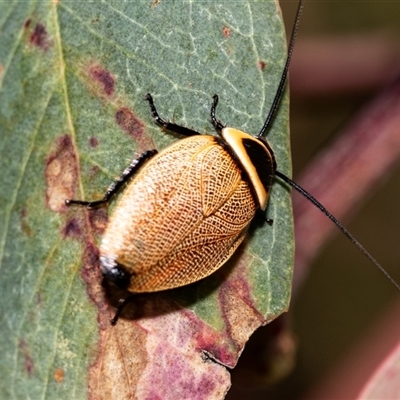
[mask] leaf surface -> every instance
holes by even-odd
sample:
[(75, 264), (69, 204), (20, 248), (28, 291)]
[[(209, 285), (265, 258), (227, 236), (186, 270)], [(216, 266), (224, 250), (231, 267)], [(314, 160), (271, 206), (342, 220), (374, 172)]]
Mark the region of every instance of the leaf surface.
[[(106, 208), (91, 211), (64, 207), (65, 198), (99, 199), (113, 178), (121, 173), (130, 160), (146, 149), (161, 149), (178, 139), (161, 131), (153, 122), (143, 94), (151, 92), (163, 117), (201, 132), (214, 133), (208, 119), (212, 94), (219, 94), (218, 118), (229, 125), (254, 134), (260, 130), (276, 90), (286, 56), (285, 39), (280, 13), (275, 2), (165, 2), (23, 2), (12, 1), (0, 3), (0, 117), (1, 143), (0, 211), (1, 325), (0, 346), (2, 353), (0, 393), (2, 398), (126, 398), (201, 399), (222, 398), (229, 386), (229, 375), (223, 365), (233, 367), (249, 336), (257, 327), (276, 317), (288, 308), (292, 270), (292, 222), (288, 189), (277, 183), (272, 188), (268, 217), (274, 220), (272, 227), (255, 220), (248, 239), (231, 260), (214, 275), (188, 287), (154, 295), (139, 295), (115, 327), (110, 327), (109, 320), (119, 296), (103, 286), (98, 265), (98, 245), (107, 220)], [(268, 136), (282, 172), (290, 174), (287, 105), (285, 98), (273, 127)]]

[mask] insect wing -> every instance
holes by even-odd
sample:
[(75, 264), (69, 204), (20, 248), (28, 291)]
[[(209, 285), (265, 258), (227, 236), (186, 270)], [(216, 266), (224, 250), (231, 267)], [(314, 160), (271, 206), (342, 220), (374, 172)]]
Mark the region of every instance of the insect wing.
[(221, 147), (213, 136), (204, 135), (188, 138), (177, 142), (166, 149), (144, 166), (125, 191), (109, 223), (101, 245), (101, 255), (111, 256), (130, 273), (134, 274), (129, 289), (134, 292), (151, 292), (186, 285), (209, 275), (221, 266), (233, 253), (243, 239), (247, 226), (255, 214), (256, 204), (247, 182), (243, 180), (241, 172), (228, 152)]

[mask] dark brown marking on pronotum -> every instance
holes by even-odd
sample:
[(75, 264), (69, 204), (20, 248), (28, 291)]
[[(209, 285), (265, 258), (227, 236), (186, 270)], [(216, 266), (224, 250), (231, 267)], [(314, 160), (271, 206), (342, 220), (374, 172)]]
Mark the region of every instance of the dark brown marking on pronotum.
[(29, 19), (26, 19), (24, 23), (24, 27), (25, 29), (29, 27), (31, 23), (31, 18), (27, 18)]
[[(226, 127), (221, 130), (221, 135), (231, 149), (236, 159), (240, 162), (241, 166), (248, 176), (254, 193), (258, 201), (259, 208), (264, 212), (267, 206), (270, 190), (275, 173), (276, 167), (276, 163), (273, 151), (267, 141), (262, 138), (256, 138), (246, 133), (233, 128)], [(216, 102), (213, 104), (216, 106)]]
[(30, 35), (30, 42), (31, 44), (40, 48), (45, 51), (49, 49), (52, 45), (52, 40), (51, 40), (45, 27), (43, 24), (38, 22), (35, 26), (33, 30)]
[(109, 96), (113, 94), (115, 90), (115, 79), (112, 73), (99, 64), (94, 64), (89, 69), (89, 75), (93, 81), (97, 83), (101, 89), (102, 92)]

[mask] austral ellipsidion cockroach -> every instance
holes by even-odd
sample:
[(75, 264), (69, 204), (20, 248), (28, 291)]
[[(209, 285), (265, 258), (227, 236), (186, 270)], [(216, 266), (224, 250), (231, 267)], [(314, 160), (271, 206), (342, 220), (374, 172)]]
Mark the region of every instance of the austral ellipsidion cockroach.
[(300, 0), (286, 61), (275, 96), (264, 124), (258, 135), (253, 136), (240, 130), (224, 126), (215, 116), (219, 96), (214, 95), (211, 107), (211, 122), (219, 136), (204, 134), (162, 119), (158, 114), (151, 95), (146, 95), (155, 124), (165, 129), (185, 137), (159, 152), (155, 150), (145, 151), (127, 167), (119, 179), (110, 186), (102, 199), (96, 201), (66, 200), (67, 205), (77, 204), (93, 208), (109, 202), (112, 197), (125, 183), (129, 182), (109, 221), (100, 246), (100, 264), (104, 276), (132, 293), (153, 292), (176, 288), (195, 282), (208, 276), (223, 265), (233, 254), (245, 237), (250, 223), (258, 211), (266, 211), (273, 178), (280, 179), (302, 194), (339, 227), (352, 242), (391, 282), (400, 292), (400, 287), (379, 264), (325, 207), (306, 191), (278, 170), (273, 150), (265, 138), (282, 98), (304, 1)]

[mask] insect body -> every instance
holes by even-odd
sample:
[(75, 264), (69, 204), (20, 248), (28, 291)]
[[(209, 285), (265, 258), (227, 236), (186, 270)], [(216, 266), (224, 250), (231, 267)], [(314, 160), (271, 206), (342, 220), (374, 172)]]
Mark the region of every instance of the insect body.
[(114, 268), (119, 264), (127, 274), (132, 275), (128, 288), (131, 292), (150, 292), (178, 287), (201, 279), (215, 271), (231, 256), (243, 239), (248, 223), (254, 216), (257, 207), (248, 181), (242, 178), (240, 170), (228, 153), (213, 136), (205, 135), (186, 138), (165, 149), (146, 164), (127, 188), (113, 215), (103, 238), (100, 251), (103, 266), (108, 265)]

